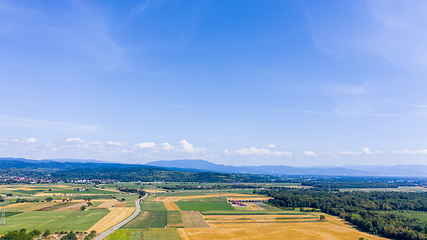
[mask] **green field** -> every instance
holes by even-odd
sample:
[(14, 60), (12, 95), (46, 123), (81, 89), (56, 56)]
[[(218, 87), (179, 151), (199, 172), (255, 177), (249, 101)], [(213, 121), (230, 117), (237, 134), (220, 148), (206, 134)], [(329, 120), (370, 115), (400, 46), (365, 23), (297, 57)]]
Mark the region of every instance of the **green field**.
[(76, 202), (61, 202), (63, 203), (59, 203), (55, 205), (42, 208), (41, 208), (35, 211), (52, 211), (66, 207), (71, 206), (76, 204)]
[(139, 195), (137, 194), (127, 194), (123, 195), (124, 194), (120, 195), (115, 195), (118, 200), (119, 198), (119, 200), (123, 198), (125, 198), (127, 202), (126, 207), (135, 207), (135, 202), (138, 198)]
[(183, 211), (206, 211), (215, 210), (222, 211), (220, 210), (227, 211), (235, 211), (235, 207), (234, 209), (229, 203), (223, 202), (213, 202), (193, 201), (189, 201), (187, 202), (183, 201), (179, 201), (174, 203)]
[(165, 206), (162, 201), (157, 201), (157, 203), (154, 201), (150, 201), (151, 198), (147, 199), (144, 199), (146, 200), (140, 202), (142, 212), (143, 211), (167, 211), (166, 207)]
[(163, 228), (167, 226), (167, 211), (145, 211), (147, 212), (142, 212), (134, 219), (130, 222), (126, 224), (121, 228), (123, 229), (131, 229), (152, 228)]
[(15, 196), (29, 196), (46, 191), (46, 190), (35, 189), (33, 190), (25, 190), (15, 189), (11, 191), (12, 195)]
[(267, 211), (282, 211), (282, 210), (267, 203), (268, 204), (264, 203), (258, 203), (257, 205), (263, 208)]
[(22, 213), (23, 212), (5, 212), (5, 216), (6, 218), (9, 217)]
[(105, 239), (107, 240), (137, 240), (141, 239), (148, 240), (179, 240), (181, 239), (176, 229), (154, 228), (153, 229), (135, 230), (125, 230), (121, 229), (116, 231), (112, 234)]
[(0, 226), (0, 235), (10, 231), (17, 230), (24, 228), (30, 231), (37, 229), (43, 232), (46, 230), (50, 230), (51, 232), (60, 231), (86, 231), (93, 225), (106, 215), (107, 215), (109, 211), (105, 209), (93, 209), (95, 210), (83, 211), (68, 211), (44, 212), (40, 211), (26, 212), (8, 217), (6, 220), (6, 225)]
[(183, 222), (180, 211), (176, 210), (171, 210), (173, 211), (167, 211), (167, 224), (168, 226), (183, 227)]
[(113, 199), (113, 196), (118, 197), (118, 195), (114, 195), (110, 193), (111, 194), (99, 195), (94, 195), (86, 196), (82, 195), (78, 196), (73, 196), (72, 198), (77, 200), (81, 200), (87, 198), (85, 197), (90, 197), (92, 200), (97, 199)]

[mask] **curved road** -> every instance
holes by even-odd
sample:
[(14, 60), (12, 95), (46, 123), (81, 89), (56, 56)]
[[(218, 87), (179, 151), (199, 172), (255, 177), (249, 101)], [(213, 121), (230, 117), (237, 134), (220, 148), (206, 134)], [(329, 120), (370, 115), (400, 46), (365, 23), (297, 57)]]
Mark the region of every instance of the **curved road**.
[(136, 208), (135, 212), (129, 217), (120, 223), (111, 228), (104, 232), (94, 239), (95, 240), (101, 240), (103, 239), (116, 230), (120, 228), (120, 227), (134, 219), (141, 211), (139, 202), (148, 196), (148, 194), (145, 195), (145, 196), (137, 200), (136, 200), (135, 204)]

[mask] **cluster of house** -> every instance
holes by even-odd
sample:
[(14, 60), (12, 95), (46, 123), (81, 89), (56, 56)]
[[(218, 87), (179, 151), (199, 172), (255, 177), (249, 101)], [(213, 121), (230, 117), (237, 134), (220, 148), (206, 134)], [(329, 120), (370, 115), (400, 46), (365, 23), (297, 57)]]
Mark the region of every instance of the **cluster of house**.
[(52, 179), (34, 178), (23, 177), (15, 176), (0, 176), (0, 182), (11, 182), (9, 181), (16, 182), (33, 183), (52, 183), (53, 181)]
[(235, 200), (230, 202), (232, 203), (231, 204), (237, 205), (243, 207), (247, 207), (247, 204), (245, 204), (239, 201)]

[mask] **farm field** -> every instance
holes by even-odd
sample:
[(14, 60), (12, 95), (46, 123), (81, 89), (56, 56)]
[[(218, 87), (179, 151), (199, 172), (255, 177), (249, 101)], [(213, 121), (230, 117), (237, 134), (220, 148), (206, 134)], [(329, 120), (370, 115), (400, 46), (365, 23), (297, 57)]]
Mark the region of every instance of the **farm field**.
[(181, 201), (177, 202), (175, 202), (179, 209), (183, 211), (207, 211), (212, 210), (227, 211), (231, 211), (235, 210), (229, 203), (225, 202), (212, 202), (192, 201), (187, 202)]
[(152, 228), (163, 228), (167, 226), (167, 212), (165, 211), (144, 211), (146, 212), (141, 212), (136, 218), (122, 227), (124, 229), (133, 229)]
[(181, 238), (179, 235), (177, 230), (172, 228), (171, 229), (159, 228), (154, 228), (150, 229), (128, 230), (121, 229), (116, 231), (111, 235), (104, 239), (109, 240), (114, 240), (118, 239), (123, 240), (137, 240), (141, 239), (148, 240), (180, 240)]
[(0, 234), (8, 233), (8, 231), (18, 230), (25, 227), (29, 232), (35, 229), (42, 231), (49, 230), (53, 232), (58, 231), (86, 231), (101, 219), (108, 214), (109, 211), (105, 209), (92, 209), (94, 210), (82, 211), (38, 211), (26, 212), (8, 217), (6, 220), (8, 224), (0, 226)]
[(135, 210), (135, 208), (125, 207), (114, 207), (116, 208), (111, 208), (109, 213), (104, 217), (94, 224), (88, 231), (90, 233), (93, 229), (97, 232), (103, 232), (114, 226), (129, 217)]
[[(264, 202), (271, 197), (263, 195), (253, 194), (253, 189), (234, 189), (221, 192), (213, 190), (191, 190), (179, 192), (168, 192), (158, 193), (156, 198), (151, 196), (140, 202), (141, 212), (137, 217), (112, 234), (107, 239), (204, 239), (263, 239), (267, 237), (271, 239), (333, 239), (356, 239), (364, 237), (370, 240), (376, 240), (385, 239), (361, 232), (338, 218), (326, 215), (328, 221), (319, 221), (319, 215), (324, 213), (310, 213), (291, 210), (283, 210)], [(35, 202), (16, 203), (16, 198), (7, 198), (6, 218), (7, 226), (0, 226), (0, 235), (12, 230), (25, 228), (29, 231), (36, 229), (43, 231), (90, 231), (94, 230), (100, 233), (114, 226), (131, 215), (134, 211), (137, 194), (128, 194), (115, 192), (118, 187), (141, 188), (138, 183), (122, 183), (118, 185), (103, 185), (104, 189), (95, 189), (91, 194), (73, 191), (74, 188), (87, 186), (70, 184), (56, 185), (14, 185), (8, 186), (10, 192), (24, 192), (28, 195), (22, 198), (39, 201)], [(420, 213), (414, 212), (397, 213), (406, 216), (415, 217), (425, 220), (427, 217)], [(80, 210), (81, 206), (87, 206), (87, 196), (94, 205), (84, 212)], [(231, 205), (229, 201), (240, 201), (248, 206)], [(293, 187), (298, 185), (283, 184), (279, 186)], [(43, 202), (49, 197), (53, 198), (51, 202)], [(154, 192), (156, 185), (149, 185)], [(62, 195), (72, 190), (72, 194)], [(86, 185), (92, 190), (93, 185)], [(68, 200), (73, 199), (69, 203), (62, 199)]]
[(184, 223), (184, 227), (187, 228), (207, 228), (210, 226), (209, 225), (205, 220), (199, 211), (182, 211), (181, 213), (182, 219)]
[(167, 211), (167, 227), (184, 227), (183, 221), (182, 219), (181, 212), (178, 210), (170, 210), (172, 211)]
[(346, 226), (337, 225), (329, 222), (302, 222), (300, 223), (291, 223), (275, 224), (271, 223), (267, 225), (257, 224), (250, 226), (238, 224), (220, 225), (222, 226), (207, 228), (191, 228), (177, 229), (180, 235), (183, 240), (224, 239), (228, 240), (241, 239), (292, 239), (323, 240), (351, 240), (358, 239), (361, 237), (371, 240), (382, 240), (386, 239), (361, 232), (356, 229)]

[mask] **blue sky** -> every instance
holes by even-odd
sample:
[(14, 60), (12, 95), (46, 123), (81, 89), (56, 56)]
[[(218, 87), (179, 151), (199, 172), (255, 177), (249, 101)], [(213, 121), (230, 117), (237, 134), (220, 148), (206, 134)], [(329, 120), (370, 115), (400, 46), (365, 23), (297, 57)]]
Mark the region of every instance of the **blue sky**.
[(277, 164), (297, 166), (363, 164), (425, 164), (427, 159), (427, 32), (427, 3), (423, 1), (261, 1), (99, 1), (6, 1), (0, 1), (0, 121), (0, 156), (38, 159), (57, 158), (80, 158), (132, 163), (140, 163), (168, 159), (204, 159), (217, 163), (235, 165), (254, 165)]

